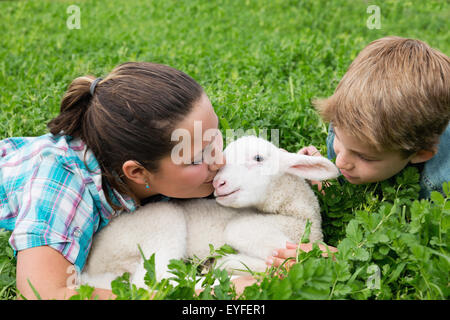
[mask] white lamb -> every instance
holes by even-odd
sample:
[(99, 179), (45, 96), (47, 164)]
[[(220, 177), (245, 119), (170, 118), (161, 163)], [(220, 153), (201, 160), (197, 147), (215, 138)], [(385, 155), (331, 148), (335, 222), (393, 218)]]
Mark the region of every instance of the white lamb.
[(226, 243), (236, 250), (237, 254), (226, 256), (221, 263), (228, 270), (245, 269), (243, 263), (251, 269), (257, 271), (266, 270), (265, 259), (272, 254), (273, 250), (285, 246), (286, 241), (299, 242), (303, 234), (307, 219), (311, 222), (310, 242), (322, 240), (320, 208), (316, 196), (304, 179), (323, 180), (337, 177), (339, 173), (334, 164), (324, 157), (315, 157), (285, 152), (266, 140), (252, 136), (245, 136), (231, 143), (225, 150), (226, 164), (218, 173), (213, 182), (216, 199), (173, 200), (148, 204), (131, 214), (123, 214), (116, 218), (95, 236), (93, 246), (81, 278), (83, 282), (102, 288), (110, 288), (110, 282), (116, 277), (126, 272), (130, 272), (132, 282), (139, 286), (144, 287), (145, 268), (137, 245), (139, 244), (147, 258), (154, 252), (157, 279), (170, 277), (167, 266), (170, 260), (196, 256), (203, 258), (209, 255), (209, 243), (218, 248)]

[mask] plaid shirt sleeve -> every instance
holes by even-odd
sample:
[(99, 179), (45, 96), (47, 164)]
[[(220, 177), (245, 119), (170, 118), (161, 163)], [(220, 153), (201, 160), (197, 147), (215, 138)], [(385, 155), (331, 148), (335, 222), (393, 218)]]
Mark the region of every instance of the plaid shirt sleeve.
[[(49, 246), (61, 253), (67, 260), (82, 270), (86, 261), (91, 246), (94, 233), (108, 222), (111, 209), (101, 194), (101, 185), (96, 182), (101, 178), (94, 175), (89, 175), (86, 170), (82, 168), (82, 163), (78, 156), (73, 156), (62, 140), (56, 142), (61, 144), (56, 148), (52, 142), (49, 148), (47, 139), (39, 143), (29, 143), (18, 139), (0, 143), (0, 203), (0, 227), (13, 231), (9, 241), (12, 248), (17, 251), (39, 246)], [(1, 161), (10, 152), (10, 156)]]
[(93, 201), (88, 189), (79, 175), (74, 174), (61, 165), (56, 165), (54, 160), (46, 158), (32, 170), (31, 177), (23, 186), (20, 197), (22, 202), (17, 215), (13, 232), (10, 241), (11, 246), (17, 251), (39, 246), (49, 246), (62, 253), (65, 258), (82, 269), (90, 247), (93, 235), (98, 226), (99, 218), (94, 209)]

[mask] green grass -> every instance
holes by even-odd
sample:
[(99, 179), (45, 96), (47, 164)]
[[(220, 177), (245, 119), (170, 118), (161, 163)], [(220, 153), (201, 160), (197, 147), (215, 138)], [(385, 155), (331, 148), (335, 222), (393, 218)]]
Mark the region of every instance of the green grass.
[[(13, 136), (34, 136), (46, 133), (46, 123), (58, 113), (60, 99), (73, 78), (84, 74), (105, 75), (117, 65), (126, 61), (150, 61), (169, 65), (188, 73), (204, 87), (221, 121), (221, 128), (263, 128), (280, 130), (280, 146), (290, 151), (296, 151), (302, 146), (313, 144), (325, 153), (326, 126), (315, 113), (311, 105), (311, 98), (330, 96), (350, 63), (361, 49), (374, 39), (389, 35), (418, 38), (450, 55), (450, 35), (448, 31), (450, 8), (448, 1), (290, 1), (286, 0), (258, 1), (186, 1), (163, 0), (157, 1), (109, 1), (0, 1), (0, 139)], [(11, 299), (14, 295), (14, 261), (7, 250), (7, 234), (0, 233), (0, 299)], [(67, 6), (77, 4), (81, 11), (81, 30), (69, 30), (65, 24), (68, 17)], [(367, 29), (366, 24), (369, 15), (366, 10), (369, 4), (378, 4), (381, 10), (381, 29)]]

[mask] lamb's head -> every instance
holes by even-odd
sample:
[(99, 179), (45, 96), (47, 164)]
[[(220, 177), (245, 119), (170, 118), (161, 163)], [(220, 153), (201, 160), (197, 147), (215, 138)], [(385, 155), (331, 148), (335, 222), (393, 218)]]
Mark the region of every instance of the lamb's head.
[(337, 168), (331, 161), (323, 157), (319, 157), (309, 156), (286, 152), (280, 149), (273, 144), (266, 140), (255, 136), (244, 136), (229, 144), (224, 151), (226, 161), (226, 165), (222, 167), (215, 177), (213, 183), (215, 190), (214, 194), (217, 202), (225, 206), (238, 208), (256, 206), (264, 202), (267, 196), (267, 191), (271, 181), (286, 173), (292, 174), (310, 180), (323, 180), (335, 178), (340, 174)]

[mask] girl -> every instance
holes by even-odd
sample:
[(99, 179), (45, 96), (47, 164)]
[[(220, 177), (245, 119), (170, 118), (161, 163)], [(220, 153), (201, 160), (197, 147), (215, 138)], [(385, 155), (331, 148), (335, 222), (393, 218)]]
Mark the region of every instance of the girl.
[[(81, 270), (85, 264), (94, 234), (107, 224), (113, 216), (125, 212), (132, 212), (145, 202), (164, 199), (168, 197), (185, 198), (204, 197), (213, 193), (212, 181), (217, 171), (225, 162), (222, 152), (222, 137), (218, 128), (218, 119), (208, 98), (200, 85), (185, 73), (164, 65), (142, 62), (129, 62), (118, 66), (104, 79), (88, 76), (76, 78), (70, 85), (61, 102), (60, 114), (48, 123), (49, 133), (40, 137), (26, 138), (11, 138), (0, 141), (0, 227), (13, 231), (9, 243), (17, 253), (17, 287), (21, 295), (29, 299), (35, 297), (30, 284), (34, 287), (43, 299), (63, 299), (77, 293), (70, 287), (73, 269)], [(174, 129), (183, 129), (190, 133), (189, 145), (194, 146), (194, 123), (200, 121), (202, 132), (215, 129), (218, 133), (208, 141), (201, 141), (202, 150), (211, 146), (215, 153), (210, 162), (201, 161), (203, 154), (192, 154), (189, 149), (181, 151), (191, 155), (191, 162), (175, 163), (171, 157), (171, 151), (176, 142), (171, 139)], [(110, 290), (96, 289), (93, 294), (103, 298), (113, 297)]]

